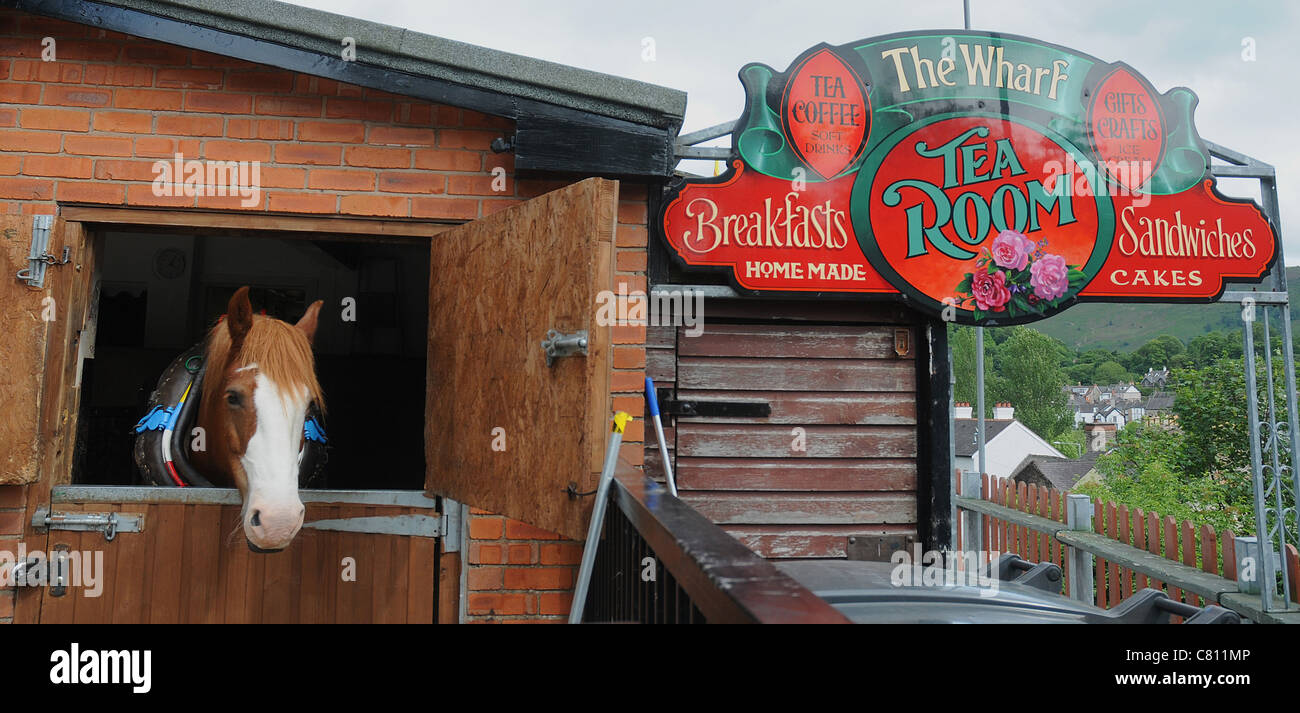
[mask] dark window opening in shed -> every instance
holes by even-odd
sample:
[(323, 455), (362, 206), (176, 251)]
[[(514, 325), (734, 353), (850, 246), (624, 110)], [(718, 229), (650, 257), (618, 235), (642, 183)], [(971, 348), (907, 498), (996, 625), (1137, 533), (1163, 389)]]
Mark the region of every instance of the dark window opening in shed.
[(427, 241), (332, 240), (108, 232), (96, 244), (99, 288), (94, 355), (83, 364), (81, 406), (72, 481), (79, 484), (142, 485), (132, 458), (135, 424), (147, 412), (149, 398), (166, 366), (179, 354), (204, 339), (237, 288), (248, 284), (253, 311), (295, 323), (314, 300), (324, 300), (314, 343), (317, 373), (327, 404), (328, 461), (321, 486), (333, 489), (423, 489), (425, 471), (424, 442), (429, 253)]

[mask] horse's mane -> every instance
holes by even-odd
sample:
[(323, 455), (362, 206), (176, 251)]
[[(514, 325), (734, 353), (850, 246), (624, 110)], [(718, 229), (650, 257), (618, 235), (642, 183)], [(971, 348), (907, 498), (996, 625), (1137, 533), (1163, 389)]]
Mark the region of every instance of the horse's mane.
[(204, 403), (213, 403), (221, 397), (217, 392), (224, 381), (220, 377), (230, 366), (241, 367), (256, 363), (261, 372), (283, 389), (306, 390), (322, 411), (326, 408), (323, 393), (316, 376), (312, 348), (304, 333), (295, 326), (283, 321), (262, 315), (252, 315), (252, 325), (238, 353), (232, 357), (229, 353), (231, 344), (230, 332), (225, 320), (221, 320), (209, 332), (206, 349), (207, 378), (203, 382), (202, 398)]

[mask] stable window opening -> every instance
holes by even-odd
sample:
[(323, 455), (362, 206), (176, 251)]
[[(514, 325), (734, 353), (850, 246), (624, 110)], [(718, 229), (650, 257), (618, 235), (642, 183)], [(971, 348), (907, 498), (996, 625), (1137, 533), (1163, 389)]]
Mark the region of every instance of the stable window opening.
[(97, 237), (97, 297), (93, 357), (83, 363), (81, 407), (71, 479), (77, 485), (142, 485), (132, 457), (136, 423), (144, 416), (160, 375), (177, 356), (205, 338), (239, 287), (248, 285), (253, 311), (294, 323), (315, 300), (324, 300), (314, 344), (317, 375), (325, 395), (328, 462), (315, 489), (423, 489), (425, 474), (424, 442), (429, 280), (429, 242), (422, 238), (338, 239), (132, 232), (126, 229), (103, 232)]

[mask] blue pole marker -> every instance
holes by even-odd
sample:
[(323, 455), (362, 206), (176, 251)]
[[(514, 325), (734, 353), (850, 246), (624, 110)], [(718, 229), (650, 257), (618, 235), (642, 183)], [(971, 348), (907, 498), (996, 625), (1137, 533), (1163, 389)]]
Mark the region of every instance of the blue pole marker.
[(651, 377), (645, 377), (645, 389), (648, 408), (654, 425), (667, 483), (670, 492), (675, 498), (678, 494), (666, 445), (654, 383)]

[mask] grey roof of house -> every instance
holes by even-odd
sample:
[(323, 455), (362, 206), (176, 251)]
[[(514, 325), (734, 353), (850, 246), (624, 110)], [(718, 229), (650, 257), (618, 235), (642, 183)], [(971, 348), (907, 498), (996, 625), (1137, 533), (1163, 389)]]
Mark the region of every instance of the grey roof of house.
[(1031, 467), (1035, 469), (1044, 476), (1054, 489), (1061, 491), (1071, 490), (1078, 481), (1094, 467), (1099, 453), (1091, 450), (1078, 459), (1062, 459), (1045, 456), (1029, 455), (1012, 471), (1012, 480), (1016, 480), (1021, 473)]
[(1145, 408), (1149, 410), (1166, 410), (1172, 407), (1175, 397), (1173, 394), (1163, 393), (1155, 393), (1146, 402)]
[[(954, 419), (954, 445), (957, 456), (967, 457), (975, 455), (977, 450), (976, 437), (977, 419)], [(1012, 424), (1014, 420), (1001, 420), (985, 419), (985, 435), (986, 443), (991, 440)]]
[[(686, 93), (678, 90), (424, 34), (402, 28), (270, 0), (98, 0), (104, 4), (132, 9), (161, 17), (332, 56), (339, 56), (345, 36), (356, 41), (357, 61), (407, 73), (439, 79), (510, 96), (530, 99), (589, 113), (675, 131), (679, 128), (686, 109)], [(491, 7), (484, 6), (484, 22), (514, 22), (516, 18), (491, 12)]]

